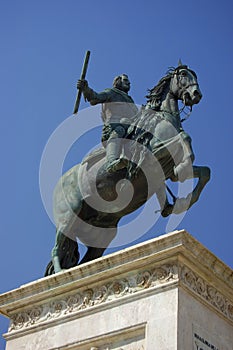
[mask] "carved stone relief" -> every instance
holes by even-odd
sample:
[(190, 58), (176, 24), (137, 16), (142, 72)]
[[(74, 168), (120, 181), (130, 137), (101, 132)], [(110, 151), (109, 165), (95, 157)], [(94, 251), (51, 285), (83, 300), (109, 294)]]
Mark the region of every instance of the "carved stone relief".
[(12, 316), (9, 332), (16, 331), (42, 323), (49, 320), (54, 320), (68, 315), (73, 313), (77, 313), (95, 306), (122, 298), (139, 292), (149, 288), (155, 288), (170, 282), (178, 280), (178, 276), (181, 282), (189, 289), (194, 292), (217, 309), (220, 312), (225, 315), (228, 319), (233, 320), (233, 304), (215, 288), (191, 270), (185, 266), (178, 267), (178, 262), (171, 264), (165, 264), (158, 267), (140, 271), (131, 275), (124, 276), (120, 279), (111, 281), (98, 285), (93, 288), (83, 289), (76, 293), (71, 294), (63, 299), (58, 299), (33, 308), (26, 311), (17, 313)]
[(12, 316), (9, 332), (15, 331), (41, 323), (49, 320), (53, 320), (57, 318), (81, 311), (106, 302), (110, 302), (131, 294), (139, 292), (148, 288), (154, 288), (166, 283), (176, 280), (178, 277), (178, 266), (175, 262), (174, 264), (166, 264), (159, 267), (141, 271), (137, 273), (102, 285), (100, 284), (94, 288), (84, 289), (63, 299), (59, 299), (33, 308), (26, 311), (17, 313)]
[(180, 277), (183, 283), (191, 290), (200, 296), (207, 301), (213, 306), (226, 316), (233, 321), (233, 304), (225, 297), (215, 288), (206, 282), (205, 280), (198, 276), (192, 271), (185, 266), (183, 266), (181, 270), (181, 277)]

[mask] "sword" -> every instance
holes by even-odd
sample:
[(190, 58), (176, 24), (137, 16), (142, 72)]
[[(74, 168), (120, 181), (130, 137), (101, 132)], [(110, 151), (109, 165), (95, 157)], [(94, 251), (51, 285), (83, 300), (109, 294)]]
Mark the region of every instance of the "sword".
[[(90, 51), (86, 51), (86, 53), (85, 58), (83, 63), (82, 72), (80, 78), (82, 80), (84, 80), (85, 79), (88, 65), (90, 56)], [(75, 103), (73, 114), (77, 114), (78, 112), (79, 107), (82, 93), (81, 89), (79, 89), (78, 92)]]

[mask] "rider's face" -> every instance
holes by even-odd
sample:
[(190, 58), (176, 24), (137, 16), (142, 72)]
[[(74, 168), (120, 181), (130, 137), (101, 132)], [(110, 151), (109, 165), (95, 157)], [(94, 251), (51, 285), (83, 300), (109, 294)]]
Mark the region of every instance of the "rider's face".
[(125, 91), (123, 92), (128, 92), (130, 89), (130, 82), (127, 76), (122, 75), (121, 80), (121, 90)]

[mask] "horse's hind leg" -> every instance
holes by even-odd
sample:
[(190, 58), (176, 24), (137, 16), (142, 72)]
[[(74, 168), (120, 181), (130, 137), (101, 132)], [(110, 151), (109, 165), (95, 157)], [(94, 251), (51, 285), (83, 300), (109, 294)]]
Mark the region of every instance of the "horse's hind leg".
[(54, 266), (52, 260), (47, 264), (47, 265), (44, 275), (44, 277), (49, 276), (55, 273), (54, 268)]
[(56, 239), (54, 248), (53, 248), (51, 253), (52, 259), (48, 264), (44, 275), (45, 277), (62, 271), (60, 260), (60, 251), (62, 246), (64, 242), (64, 236), (61, 231), (57, 230), (56, 235)]
[(91, 230), (85, 238), (84, 235), (82, 240), (80, 235), (78, 235), (80, 239), (85, 245), (87, 247), (87, 251), (82, 259), (79, 264), (79, 265), (93, 260), (98, 258), (102, 256), (104, 252), (116, 235), (117, 231), (117, 227), (116, 226), (115, 228), (113, 223), (109, 224), (110, 227), (101, 227), (93, 226)]
[(56, 236), (56, 242), (54, 247), (52, 251), (52, 261), (55, 273), (63, 271), (61, 270), (63, 269), (67, 269), (76, 266), (78, 262), (79, 258), (78, 246), (77, 241), (72, 239), (65, 235), (60, 231), (58, 229)]
[(88, 248), (86, 253), (83, 258), (80, 262), (79, 265), (93, 260), (98, 258), (102, 256), (106, 248), (86, 247)]

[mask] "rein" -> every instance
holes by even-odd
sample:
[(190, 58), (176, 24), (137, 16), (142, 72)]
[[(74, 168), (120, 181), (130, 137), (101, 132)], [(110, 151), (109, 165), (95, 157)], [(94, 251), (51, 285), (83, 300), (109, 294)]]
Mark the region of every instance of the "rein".
[(192, 112), (192, 106), (189, 107), (190, 108), (189, 112), (188, 113), (184, 110), (186, 107), (188, 108), (188, 106), (185, 106), (185, 105), (180, 109), (180, 113), (184, 113), (185, 115), (185, 117), (180, 120), (181, 122), (182, 123), (187, 120), (190, 116)]
[[(180, 93), (181, 97), (182, 96), (186, 89), (187, 89), (192, 86), (196, 86), (199, 87), (199, 84), (197, 83), (191, 83), (183, 87), (181, 87), (180, 82), (179, 78), (178, 80), (179, 75), (179, 71), (180, 70), (176, 71), (172, 74), (172, 77), (176, 76), (177, 78), (177, 83)], [(185, 105), (175, 114), (172, 115), (179, 115), (182, 113), (186, 114), (185, 115), (185, 117), (180, 120), (181, 122), (182, 123), (187, 120), (190, 116), (192, 112), (192, 106), (189, 107), (190, 108), (189, 112), (185, 112), (185, 108), (187, 107), (188, 109), (188, 106), (185, 106)], [(176, 97), (172, 91), (173, 90), (169, 89), (169, 93), (175, 97)], [(190, 72), (193, 74), (193, 73), (191, 70)], [(190, 69), (184, 68), (188, 70)], [(171, 114), (173, 113), (169, 113)]]
[[(192, 106), (188, 106), (182, 105), (184, 106), (180, 108), (178, 112), (172, 113), (165, 110), (156, 111), (154, 111), (158, 113), (161, 112), (169, 114), (172, 116), (180, 116), (181, 113), (184, 113), (185, 115), (185, 117), (181, 119), (180, 120), (181, 124), (182, 123), (187, 120), (190, 116), (192, 112)], [(185, 108), (189, 108), (189, 111), (187, 112), (186, 113)]]

